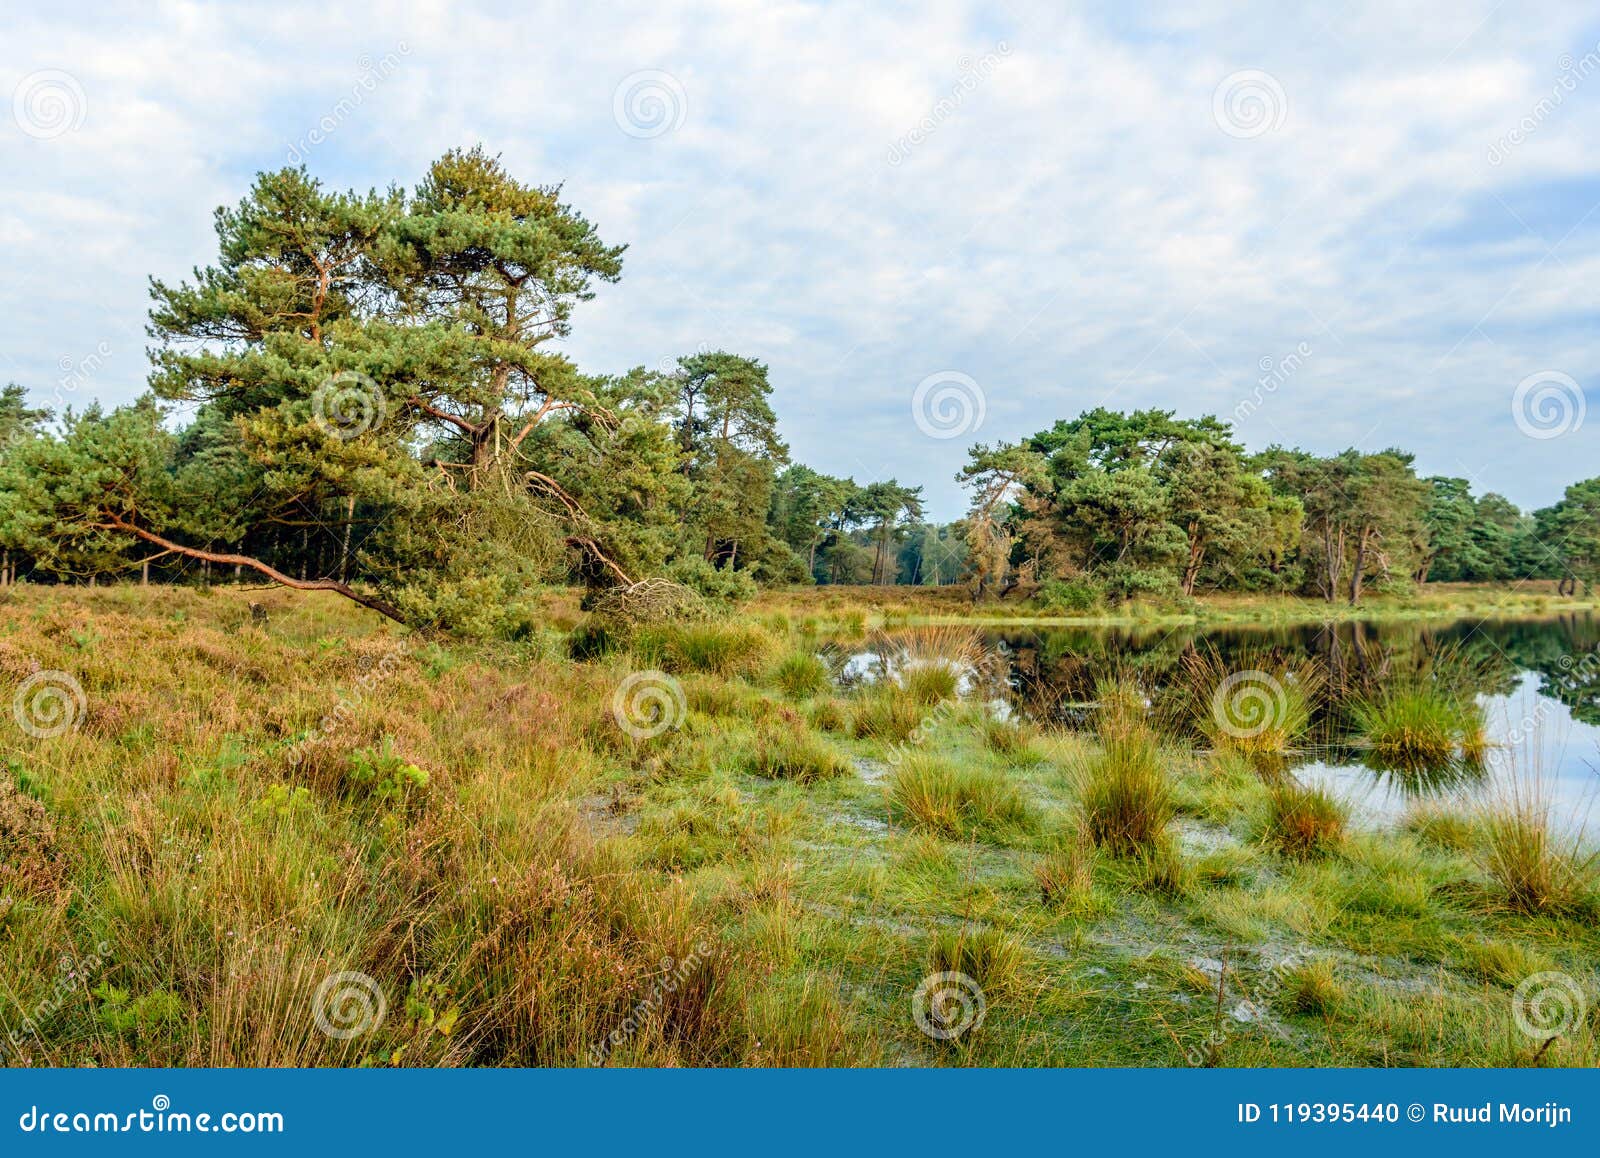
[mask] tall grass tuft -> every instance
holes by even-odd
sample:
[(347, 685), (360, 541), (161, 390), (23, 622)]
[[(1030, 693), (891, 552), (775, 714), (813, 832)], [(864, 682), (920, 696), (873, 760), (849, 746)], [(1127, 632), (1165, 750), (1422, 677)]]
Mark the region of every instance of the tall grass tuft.
[(1142, 688), (1132, 675), (1120, 673), (1100, 678), (1095, 685), (1097, 706), (1094, 719), (1095, 730), (1102, 739), (1109, 741), (1120, 741), (1147, 731), (1149, 727), (1148, 701)]
[(1310, 727), (1315, 706), (1327, 683), (1319, 668), (1307, 664), (1292, 668), (1270, 653), (1243, 653), (1225, 662), (1214, 650), (1187, 655), (1183, 664), (1191, 722), (1215, 750), (1237, 752), (1250, 757), (1280, 756), (1291, 749)]
[(851, 730), (857, 738), (868, 738), (891, 742), (904, 742), (930, 717), (924, 706), (906, 694), (896, 685), (887, 684), (870, 689), (856, 700)]
[(1379, 683), (1352, 689), (1350, 715), (1354, 726), (1368, 744), (1375, 764), (1402, 772), (1425, 773), (1448, 769), (1452, 765), (1479, 763), (1488, 748), (1482, 710), (1473, 694), (1476, 684), (1474, 663), (1458, 648), (1448, 647), (1425, 654), (1415, 669), (1391, 676)]
[(1583, 832), (1560, 835), (1553, 830), (1549, 785), (1536, 753), (1531, 767), (1519, 768), (1516, 755), (1507, 761), (1507, 774), (1497, 780), (1483, 823), (1485, 849), (1484, 866), (1506, 906), (1514, 912), (1592, 917), (1600, 907), (1597, 882), (1600, 853), (1585, 851)]
[(1286, 777), (1269, 786), (1265, 827), (1266, 840), (1285, 854), (1298, 859), (1309, 859), (1330, 852), (1343, 840), (1348, 820), (1348, 809), (1325, 790)]
[(906, 755), (888, 777), (887, 788), (890, 813), (897, 820), (952, 839), (991, 837), (1031, 825), (1032, 813), (1016, 785), (1001, 775), (987, 770), (963, 768), (933, 753), (917, 752)]
[(818, 694), (828, 689), (832, 682), (828, 665), (818, 656), (809, 650), (795, 650), (784, 655), (773, 668), (770, 681), (792, 699), (801, 699)]
[(990, 750), (1015, 762), (1027, 762), (1040, 758), (1034, 746), (1039, 734), (1039, 728), (1030, 722), (1014, 715), (1006, 718), (985, 714), (979, 726), (985, 746)]
[(760, 727), (752, 744), (748, 764), (750, 771), (762, 777), (793, 780), (805, 784), (848, 774), (852, 767), (825, 739), (804, 727), (783, 723), (775, 723)]
[(929, 970), (936, 973), (951, 972), (965, 974), (978, 984), (987, 998), (1002, 997), (1020, 991), (1027, 957), (1025, 947), (1015, 938), (999, 930), (963, 927), (938, 931), (933, 938), (928, 961)]
[(1102, 752), (1089, 760), (1080, 775), (1080, 797), (1085, 829), (1096, 845), (1118, 856), (1135, 855), (1155, 849), (1174, 814), (1173, 783), (1161, 765), (1161, 753), (1153, 735), (1137, 731), (1105, 742)]
[(671, 673), (701, 672), (727, 677), (756, 675), (763, 669), (774, 649), (773, 637), (755, 626), (712, 622), (664, 625), (639, 628), (632, 637), (632, 648), (637, 658)]

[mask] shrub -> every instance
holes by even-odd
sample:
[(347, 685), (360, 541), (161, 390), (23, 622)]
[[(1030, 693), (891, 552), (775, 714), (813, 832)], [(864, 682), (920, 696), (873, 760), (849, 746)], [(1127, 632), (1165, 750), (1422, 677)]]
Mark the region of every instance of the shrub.
[(1086, 830), (1096, 845), (1118, 856), (1136, 854), (1154, 848), (1174, 814), (1173, 785), (1160, 765), (1160, 753), (1154, 738), (1145, 733), (1135, 732), (1123, 737), (1107, 740), (1103, 752), (1089, 761), (1081, 779), (1080, 796)]
[(1289, 856), (1306, 859), (1325, 853), (1337, 845), (1343, 838), (1347, 821), (1347, 809), (1324, 790), (1287, 777), (1269, 786), (1265, 833), (1267, 841)]
[(1029, 825), (1032, 814), (1017, 787), (1001, 775), (984, 770), (961, 769), (942, 757), (928, 753), (913, 753), (905, 756), (889, 776), (887, 788), (891, 815), (897, 820), (955, 839), (971, 839)]
[(742, 605), (754, 599), (758, 593), (757, 582), (746, 572), (715, 568), (701, 557), (689, 557), (673, 562), (667, 569), (668, 577), (695, 592), (708, 602), (728, 606)]
[(1052, 580), (1045, 582), (1034, 596), (1034, 601), (1042, 610), (1059, 613), (1085, 613), (1095, 611), (1103, 607), (1106, 597), (1105, 589), (1099, 584), (1084, 577), (1068, 580)]

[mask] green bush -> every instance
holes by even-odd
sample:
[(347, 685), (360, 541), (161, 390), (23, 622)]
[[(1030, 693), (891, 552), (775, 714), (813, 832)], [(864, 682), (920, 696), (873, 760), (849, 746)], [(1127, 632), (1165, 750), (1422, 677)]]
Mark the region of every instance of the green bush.
[(1086, 578), (1077, 578), (1068, 580), (1050, 580), (1041, 585), (1033, 600), (1042, 610), (1059, 613), (1087, 613), (1102, 609), (1106, 601), (1106, 592), (1101, 584)]
[(726, 606), (738, 606), (753, 600), (759, 592), (756, 582), (747, 572), (716, 568), (699, 556), (676, 561), (667, 567), (667, 577), (693, 590), (709, 602)]

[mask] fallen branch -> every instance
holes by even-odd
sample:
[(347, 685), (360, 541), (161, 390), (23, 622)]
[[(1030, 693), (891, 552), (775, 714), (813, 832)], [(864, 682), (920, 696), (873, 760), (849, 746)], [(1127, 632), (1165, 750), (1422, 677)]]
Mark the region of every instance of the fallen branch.
[(106, 514), (107, 522), (96, 525), (101, 529), (119, 530), (163, 548), (168, 552), (211, 563), (247, 567), (267, 577), (277, 584), (297, 590), (325, 590), (334, 592), (358, 604), (373, 610), (403, 625), (408, 623), (398, 608), (384, 600), (358, 591), (340, 580), (330, 579), (303, 580), (293, 578), (254, 558), (237, 554), (211, 551), (182, 545), (127, 521), (114, 514)]

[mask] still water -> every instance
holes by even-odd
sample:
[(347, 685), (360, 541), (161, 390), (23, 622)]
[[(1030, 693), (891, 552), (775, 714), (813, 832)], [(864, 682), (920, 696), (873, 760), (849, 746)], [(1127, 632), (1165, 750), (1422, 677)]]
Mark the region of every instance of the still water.
[[(1207, 654), (1231, 669), (1310, 664), (1328, 673), (1330, 692), (1318, 698), (1309, 732), (1289, 760), (1295, 776), (1330, 787), (1351, 806), (1356, 823), (1374, 827), (1390, 824), (1420, 798), (1465, 811), (1512, 790), (1525, 800), (1534, 786), (1550, 807), (1552, 826), (1597, 841), (1600, 831), (1600, 621), (1588, 613), (1540, 620), (1465, 620), (1445, 625), (1401, 622), (1297, 626), (1202, 628), (1006, 628), (984, 633), (987, 650), (1000, 658), (995, 690), (1022, 714), (1072, 728), (1090, 725), (1098, 681), (1113, 675), (1136, 679), (1159, 714), (1186, 692), (1185, 657)], [(1443, 656), (1480, 706), (1489, 747), (1482, 762), (1404, 774), (1378, 766), (1355, 733), (1340, 688), (1376, 688)]]

